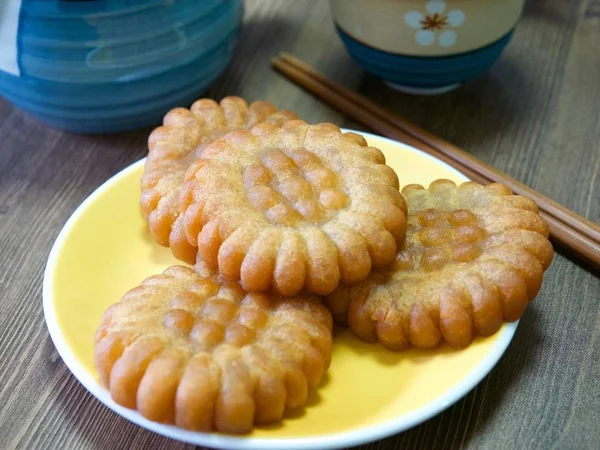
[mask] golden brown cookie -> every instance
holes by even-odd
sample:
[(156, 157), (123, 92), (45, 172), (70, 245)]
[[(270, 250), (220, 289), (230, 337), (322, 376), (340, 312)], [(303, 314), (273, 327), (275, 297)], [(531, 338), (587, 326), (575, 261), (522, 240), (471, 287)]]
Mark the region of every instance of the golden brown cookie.
[(163, 246), (170, 246), (175, 256), (179, 259), (193, 264), (196, 258), (196, 249), (187, 242), (179, 215), (179, 193), (184, 180), (185, 172), (193, 162), (197, 160), (204, 147), (232, 130), (239, 129), (247, 129), (261, 122), (280, 124), (297, 116), (289, 111), (278, 111), (275, 106), (267, 102), (257, 101), (248, 106), (244, 100), (238, 97), (226, 97), (219, 104), (209, 99), (201, 99), (195, 102), (190, 109), (180, 108), (173, 109), (164, 117), (163, 125), (152, 132), (148, 141), (149, 152), (141, 182), (141, 201), (142, 211), (149, 224), (150, 229), (156, 241)]
[(197, 246), (200, 258), (228, 280), (239, 280), (247, 291), (266, 291), (270, 289), (285, 296), (295, 295), (304, 288), (311, 293), (327, 294), (333, 291), (341, 281), (350, 284), (362, 281), (374, 267), (381, 267), (391, 262), (404, 239), (406, 223), (406, 204), (398, 189), (398, 178), (394, 171), (386, 165), (384, 155), (377, 148), (369, 147), (363, 137), (352, 133), (343, 134), (337, 126), (330, 124), (309, 125), (303, 121), (291, 120), (280, 126), (262, 123), (247, 131), (234, 131), (205, 148), (201, 157), (188, 171), (181, 198), (186, 234), (191, 245)]
[(246, 433), (255, 425), (281, 420), (286, 409), (302, 406), (306, 402), (308, 388), (316, 388), (330, 363), (332, 316), (315, 295), (284, 299), (265, 294), (247, 293), (236, 283), (223, 283), (201, 276), (191, 268), (173, 266), (160, 275), (148, 278), (105, 312), (96, 335), (95, 362), (101, 381), (109, 390), (114, 401), (123, 406), (137, 410), (148, 419), (192, 430)]
[(405, 247), (397, 256), (393, 265), (373, 272), (363, 283), (352, 287), (342, 286), (325, 300), (337, 322), (347, 323), (358, 337), (368, 342), (379, 341), (389, 349), (398, 350), (412, 345), (424, 348), (434, 347), (443, 340), (456, 347), (468, 346), (475, 335), (487, 336), (496, 332), (504, 321), (515, 321), (522, 315), (529, 301), (535, 297), (541, 286), (543, 273), (551, 263), (554, 251), (548, 240), (548, 226), (538, 214), (537, 204), (527, 198), (515, 195), (503, 184), (491, 184), (485, 187), (471, 181), (457, 186), (449, 180), (436, 180), (427, 190), (418, 185), (409, 185), (402, 190), (408, 205), (408, 226)]

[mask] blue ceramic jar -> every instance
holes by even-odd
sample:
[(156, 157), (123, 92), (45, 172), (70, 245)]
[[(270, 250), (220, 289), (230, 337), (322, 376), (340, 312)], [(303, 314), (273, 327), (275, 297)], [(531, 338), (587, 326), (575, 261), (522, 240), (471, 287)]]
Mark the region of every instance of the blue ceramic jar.
[(166, 111), (176, 106), (186, 106), (203, 93), (227, 65), (232, 55), (243, 15), (243, 0), (112, 0), (64, 1), (4, 0), (18, 7), (8, 12), (17, 15), (18, 24), (13, 31), (14, 39), (4, 30), (0, 30), (0, 48), (4, 56), (0, 59), (0, 95), (39, 120), (54, 127), (77, 132), (94, 133), (112, 132), (137, 128), (158, 123)]

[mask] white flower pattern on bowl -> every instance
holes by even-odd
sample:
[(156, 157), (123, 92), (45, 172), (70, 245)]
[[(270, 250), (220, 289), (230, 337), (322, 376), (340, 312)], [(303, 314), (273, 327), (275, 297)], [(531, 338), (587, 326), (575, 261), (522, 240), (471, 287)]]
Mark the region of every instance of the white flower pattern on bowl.
[(446, 2), (442, 0), (432, 0), (426, 3), (425, 8), (428, 14), (424, 14), (418, 11), (410, 11), (406, 13), (405, 18), (406, 23), (411, 27), (418, 30), (415, 35), (416, 42), (422, 46), (428, 46), (433, 44), (437, 41), (442, 47), (451, 47), (456, 42), (457, 34), (455, 30), (447, 29), (450, 27), (455, 28), (460, 26), (464, 23), (465, 15), (461, 10), (456, 9), (445, 13), (446, 7)]

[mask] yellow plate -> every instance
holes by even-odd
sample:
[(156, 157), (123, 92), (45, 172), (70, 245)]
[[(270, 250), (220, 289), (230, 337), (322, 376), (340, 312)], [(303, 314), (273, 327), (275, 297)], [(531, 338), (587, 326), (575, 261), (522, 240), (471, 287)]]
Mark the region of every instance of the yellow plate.
[[(366, 344), (353, 337), (347, 330), (336, 330), (331, 367), (325, 380), (303, 411), (277, 425), (259, 428), (247, 436), (240, 437), (187, 431), (146, 420), (136, 412), (116, 405), (99, 382), (93, 363), (94, 334), (104, 310), (148, 276), (162, 272), (165, 268), (178, 262), (168, 250), (154, 243), (139, 209), (139, 180), (143, 170), (143, 161), (139, 161), (113, 177), (96, 190), (75, 212), (63, 228), (50, 254), (44, 278), (44, 310), (48, 328), (59, 353), (71, 371), (89, 391), (112, 410), (134, 422), (157, 433), (198, 445), (231, 449), (336, 448), (354, 446), (400, 432), (425, 420), (451, 405), (475, 386), (494, 366), (512, 339), (517, 323), (507, 324), (491, 338), (477, 340), (465, 350), (456, 351), (443, 347), (434, 351), (412, 350), (393, 354), (378, 345)], [(427, 185), (436, 178), (448, 178), (460, 183), (467, 179), (447, 165), (417, 150), (387, 139), (361, 132), (370, 143), (383, 151), (389, 165), (395, 169), (402, 184), (417, 183)]]

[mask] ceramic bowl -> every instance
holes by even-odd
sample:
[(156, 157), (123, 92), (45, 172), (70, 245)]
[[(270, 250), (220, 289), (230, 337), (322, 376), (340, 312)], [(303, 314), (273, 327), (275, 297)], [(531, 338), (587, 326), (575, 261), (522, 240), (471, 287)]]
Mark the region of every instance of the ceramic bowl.
[(77, 132), (97, 133), (121, 131), (159, 123), (165, 112), (175, 106), (188, 105), (205, 91), (226, 66), (232, 55), (243, 14), (243, 0), (149, 0), (142, 2), (119, 0), (75, 2), (23, 0), (21, 7), (7, 8), (19, 25), (12, 30), (1, 29), (0, 95), (39, 120), (55, 127)]
[(438, 94), (454, 89), (462, 83), (487, 71), (500, 56), (510, 39), (523, 9), (524, 0), (431, 0), (427, 1), (411, 0), (330, 0), (331, 11), (338, 32), (350, 55), (367, 71), (381, 78), (392, 87), (401, 91), (414, 94)]

